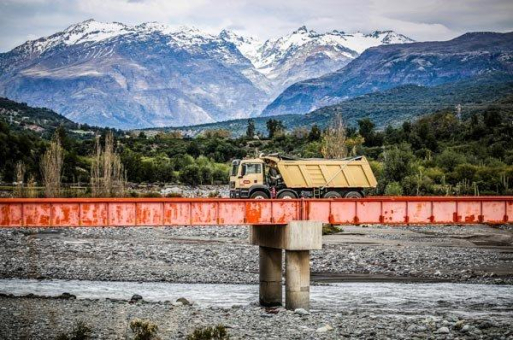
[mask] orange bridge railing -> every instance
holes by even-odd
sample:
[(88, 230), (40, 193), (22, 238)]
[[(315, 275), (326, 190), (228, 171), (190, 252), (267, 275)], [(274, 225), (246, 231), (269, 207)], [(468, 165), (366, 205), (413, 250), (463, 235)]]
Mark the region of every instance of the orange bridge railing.
[(310, 220), (336, 224), (472, 224), (480, 223), (500, 224), (513, 222), (513, 196), (447, 197), (371, 197), (360, 199), (311, 199), (265, 200), (158, 198), (137, 199), (133, 198), (116, 199), (112, 198), (70, 199), (0, 199), (0, 227), (35, 227), (156, 226), (201, 225), (282, 225), (294, 220)]

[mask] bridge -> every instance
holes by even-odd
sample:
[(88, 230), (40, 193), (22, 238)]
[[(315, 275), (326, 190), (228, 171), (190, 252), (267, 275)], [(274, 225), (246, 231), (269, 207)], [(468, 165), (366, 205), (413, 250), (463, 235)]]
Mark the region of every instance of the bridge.
[(513, 222), (513, 196), (444, 197), (422, 197), (370, 197), (359, 199), (284, 199), (273, 200), (235, 199), (143, 198), (88, 198), (0, 199), (0, 227), (66, 227), (167, 226), (190, 225), (285, 225), (292, 221), (313, 221), (343, 225), (350, 224), (389, 224), (396, 225), (419, 224), (474, 224), (478, 223), (497, 224)]
[(96, 198), (0, 199), (0, 228), (24, 227), (29, 228), (154, 226), (210, 225), (250, 225), (250, 243), (259, 246), (259, 290), (260, 304), (264, 306), (282, 305), (282, 254), (285, 250), (285, 305), (287, 309), (309, 308), (310, 266), (310, 250), (322, 249), (322, 223), (341, 224), (415, 225), (492, 224), (513, 223), (513, 196), (445, 197), (371, 197), (359, 199), (297, 199), (263, 200), (163, 198)]

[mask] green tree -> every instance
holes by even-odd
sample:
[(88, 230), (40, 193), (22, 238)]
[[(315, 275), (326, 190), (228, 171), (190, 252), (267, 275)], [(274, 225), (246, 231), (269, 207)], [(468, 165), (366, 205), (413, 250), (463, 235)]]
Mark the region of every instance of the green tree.
[(308, 135), (308, 141), (310, 142), (319, 141), (321, 138), (321, 131), (317, 125), (315, 123), (311, 128), (311, 129)]
[(384, 153), (384, 160), (382, 177), (379, 183), (382, 191), (390, 182), (401, 182), (406, 177), (413, 173), (413, 168), (412, 163), (415, 158), (409, 144), (403, 143), (402, 144), (388, 148)]
[(282, 121), (273, 119), (270, 119), (266, 122), (266, 126), (268, 131), (268, 135), (270, 139), (272, 139), (277, 136), (283, 134), (285, 130), (285, 128)]
[(211, 167), (209, 166), (203, 166), (199, 168), (200, 172), (200, 179), (201, 177), (200, 183), (203, 184), (213, 184), (214, 177), (213, 176), (213, 171)]
[(188, 154), (196, 158), (202, 154), (202, 153), (199, 142), (195, 140), (192, 140), (187, 147), (186, 152)]
[(358, 120), (359, 132), (359, 133), (365, 140), (365, 145), (370, 146), (372, 146), (368, 143), (373, 140), (374, 134), (375, 124), (368, 118), (363, 118), (365, 119)]
[(436, 161), (439, 166), (447, 171), (453, 171), (456, 166), (458, 165), (466, 162), (466, 160), (465, 156), (461, 154), (450, 149), (445, 149), (436, 159)]
[(196, 186), (200, 184), (202, 180), (201, 176), (200, 169), (196, 164), (190, 164), (192, 165), (187, 165), (185, 168), (180, 171), (180, 181), (185, 184)]
[(247, 126), (246, 135), (248, 138), (252, 139), (254, 138), (256, 129), (255, 128), (255, 123), (253, 119), (249, 119), (248, 122)]

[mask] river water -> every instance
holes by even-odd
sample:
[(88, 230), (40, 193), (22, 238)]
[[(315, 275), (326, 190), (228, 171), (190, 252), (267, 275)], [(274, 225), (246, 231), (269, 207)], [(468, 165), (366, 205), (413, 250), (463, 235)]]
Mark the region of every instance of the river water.
[[(401, 315), (430, 314), (435, 310), (455, 313), (464, 316), (497, 315), (513, 317), (513, 286), (508, 286), (450, 283), (386, 283), (373, 282), (369, 283), (337, 283), (311, 286), (311, 310), (327, 310), (334, 311), (351, 310), (366, 311), (378, 314), (396, 314)], [(66, 292), (74, 295), (79, 299), (103, 299), (107, 298), (129, 300), (133, 294), (139, 294), (147, 301), (155, 302), (174, 301), (182, 296), (202, 307), (229, 307), (233, 305), (246, 305), (258, 301), (258, 285), (208, 284), (153, 283), (61, 280), (2, 279), (0, 283), (0, 293), (20, 296), (32, 293), (39, 296), (54, 297)]]

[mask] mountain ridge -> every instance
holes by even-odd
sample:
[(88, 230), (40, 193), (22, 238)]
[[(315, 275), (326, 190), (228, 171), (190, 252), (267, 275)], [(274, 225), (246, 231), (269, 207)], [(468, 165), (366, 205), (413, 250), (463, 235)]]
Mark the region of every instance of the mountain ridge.
[[(252, 41), (258, 51), (257, 41), (246, 37), (240, 45), (232, 42), (236, 34), (225, 30), (217, 35), (204, 32), (192, 27), (176, 28), (153, 22), (131, 26), (120, 23), (103, 23), (92, 20), (86, 20), (47, 37), (31, 40), (5, 53), (0, 53), (0, 95), (35, 106), (48, 107), (80, 123), (129, 129), (159, 126), (194, 124), (259, 115), (267, 104), (289, 83), (318, 75), (343, 66), (346, 62), (339, 57), (347, 51), (327, 45), (319, 52), (311, 37), (305, 49), (298, 45), (290, 46), (298, 55), (283, 62), (277, 62), (279, 75), (272, 79), (255, 66), (255, 57), (248, 54), (247, 43)], [(301, 28), (287, 38), (313, 36), (316, 40), (327, 36)], [(372, 44), (381, 43), (380, 38), (389, 37), (390, 33), (371, 36)], [(341, 37), (343, 33), (327, 33)]]
[(335, 104), (344, 100), (372, 92), (386, 90), (400, 85), (411, 84), (427, 86), (432, 86), (458, 80), (485, 73), (498, 71), (513, 72), (513, 32), (507, 33), (468, 33), (449, 41), (412, 43), (401, 45), (385, 45), (369, 48), (356, 59), (340, 70), (317, 78), (311, 79), (291, 85), (270, 104), (266, 108), (261, 115), (266, 116), (281, 114), (306, 113), (321, 107)]

